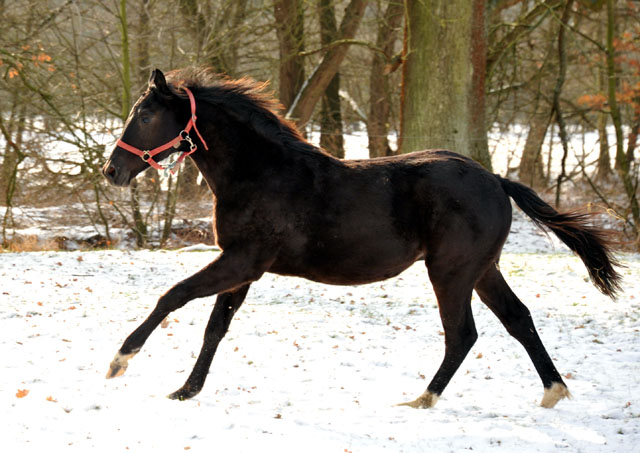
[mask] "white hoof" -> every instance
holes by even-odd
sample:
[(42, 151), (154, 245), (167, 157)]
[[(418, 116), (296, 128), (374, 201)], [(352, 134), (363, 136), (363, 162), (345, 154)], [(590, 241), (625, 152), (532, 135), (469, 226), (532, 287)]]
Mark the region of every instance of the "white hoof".
[(545, 388), (543, 397), (540, 405), (545, 408), (552, 408), (556, 405), (558, 401), (565, 398), (572, 399), (571, 395), (568, 389), (563, 383), (554, 382), (550, 388)]
[(406, 406), (419, 409), (429, 408), (434, 407), (437, 402), (440, 396), (425, 390), (425, 393), (413, 401), (398, 404), (397, 406)]
[(136, 355), (136, 351), (129, 354), (121, 354), (119, 351), (115, 356), (110, 365), (109, 371), (107, 373), (106, 378), (109, 379), (117, 377), (123, 375), (126, 370), (128, 366), (128, 362), (132, 357)]

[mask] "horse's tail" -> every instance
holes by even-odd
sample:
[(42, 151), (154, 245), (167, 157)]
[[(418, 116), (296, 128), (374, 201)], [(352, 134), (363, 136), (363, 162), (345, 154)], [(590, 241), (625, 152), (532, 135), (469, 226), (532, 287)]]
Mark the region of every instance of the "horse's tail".
[(591, 215), (583, 212), (573, 211), (560, 213), (544, 201), (530, 188), (522, 184), (508, 180), (498, 176), (503, 189), (516, 203), (524, 213), (528, 215), (539, 228), (546, 232), (545, 227), (552, 231), (575, 253), (582, 259), (595, 286), (605, 295), (615, 298), (616, 294), (621, 288), (621, 276), (614, 267), (620, 265), (613, 256), (612, 249), (614, 242), (612, 233), (594, 226), (589, 222)]

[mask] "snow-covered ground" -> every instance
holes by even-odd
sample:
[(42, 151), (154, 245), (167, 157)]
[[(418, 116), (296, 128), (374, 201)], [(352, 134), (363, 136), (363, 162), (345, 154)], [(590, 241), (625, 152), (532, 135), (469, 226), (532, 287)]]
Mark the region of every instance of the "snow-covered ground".
[(170, 316), (168, 326), (157, 329), (120, 379), (104, 379), (109, 363), (126, 336), (142, 321), (168, 287), (214, 259), (216, 250), (151, 251), (44, 252), (0, 254), (0, 351), (3, 362), (0, 373), (2, 451), (153, 452), (203, 451), (238, 452), (362, 452), (533, 451), (608, 452), (637, 451), (640, 440), (640, 255), (622, 255), (625, 293), (614, 302), (599, 294), (589, 282), (582, 263), (559, 246), (555, 248), (516, 212), (512, 235), (500, 265), (511, 286), (530, 309), (544, 342), (575, 398), (561, 401), (554, 410), (539, 408), (542, 386), (526, 353), (476, 297), (473, 307), (480, 338), (434, 409), (420, 410), (393, 406), (421, 395), (438, 367), (445, 349), (436, 304), (424, 267), (420, 262), (393, 280), (356, 287), (332, 287), (268, 274), (255, 284), (220, 347), (204, 390), (192, 400), (177, 403), (164, 397), (181, 386), (193, 367), (214, 298), (197, 299)]
[[(397, 452), (520, 451), (621, 452), (637, 450), (640, 438), (640, 255), (622, 255), (625, 292), (615, 303), (598, 293), (589, 282), (583, 264), (552, 237), (553, 244), (515, 209), (512, 230), (500, 267), (514, 290), (529, 307), (544, 342), (575, 398), (549, 410), (538, 407), (543, 388), (526, 353), (476, 297), (473, 306), (480, 338), (434, 409), (420, 410), (393, 406), (421, 395), (440, 363), (445, 348), (436, 303), (424, 266), (419, 262), (394, 280), (356, 287), (331, 287), (298, 279), (267, 275), (255, 283), (219, 349), (205, 388), (196, 398), (182, 403), (164, 397), (181, 386), (193, 367), (214, 298), (198, 299), (170, 316), (168, 325), (155, 331), (140, 354), (134, 358), (124, 376), (110, 381), (104, 378), (111, 359), (129, 333), (143, 320), (166, 289), (211, 261), (219, 252), (195, 245), (179, 251), (99, 251), (0, 253), (0, 415), (1, 451), (154, 452), (200, 451), (243, 452)], [(21, 207), (14, 210), (22, 235), (47, 240), (61, 235), (81, 239), (97, 233), (87, 226), (72, 227), (51, 220), (68, 215), (62, 209)], [(495, 172), (505, 173), (516, 161), (525, 136), (517, 130), (491, 133)], [(346, 136), (350, 158), (367, 157), (363, 133)], [(590, 135), (572, 147), (572, 168), (585, 150), (594, 150)]]

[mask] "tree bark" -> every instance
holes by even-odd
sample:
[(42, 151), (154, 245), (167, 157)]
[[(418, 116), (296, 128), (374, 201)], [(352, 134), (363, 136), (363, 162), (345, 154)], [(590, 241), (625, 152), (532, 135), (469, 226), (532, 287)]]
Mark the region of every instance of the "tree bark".
[[(596, 179), (600, 181), (608, 181), (612, 175), (613, 171), (612, 171), (607, 130), (607, 113), (603, 111), (599, 111), (597, 114), (597, 125), (599, 137), (599, 152), (596, 173)], [(598, 78), (599, 92), (603, 93), (607, 92), (606, 76), (607, 78), (606, 68), (598, 67)], [(600, 33), (600, 37), (602, 40), (602, 33)]]
[[(485, 44), (472, 41), (487, 39), (484, 30), (484, 1), (452, 0), (406, 0), (406, 12), (402, 105), (400, 151), (405, 153), (428, 148), (446, 148), (478, 159), (485, 165), (489, 164), (483, 113), (484, 93), (484, 66), (480, 59), (486, 59)], [(481, 9), (481, 13), (474, 16), (473, 5)], [(484, 148), (486, 156), (481, 155)], [(479, 107), (472, 105), (479, 102)], [(477, 148), (472, 144), (477, 141)]]
[(138, 85), (142, 88), (145, 86), (148, 80), (151, 69), (149, 44), (151, 37), (149, 5), (150, 0), (141, 0), (141, 6), (138, 17), (137, 42), (137, 55), (136, 62), (138, 74)]
[(640, 209), (637, 198), (636, 187), (631, 174), (631, 163), (627, 160), (627, 156), (624, 151), (622, 123), (621, 115), (619, 106), (617, 102), (616, 93), (618, 75), (616, 69), (614, 39), (615, 18), (613, 0), (607, 0), (607, 22), (606, 51), (608, 86), (608, 100), (610, 109), (610, 113), (616, 134), (616, 153), (615, 157), (616, 163), (615, 168), (623, 184), (624, 189), (628, 199), (635, 230), (636, 238), (640, 238)]
[[(322, 59), (309, 78), (305, 82), (290, 107), (287, 116), (295, 121), (300, 128), (304, 127), (311, 117), (314, 108), (329, 84), (334, 75), (338, 72), (339, 67), (346, 55), (349, 48), (347, 44), (329, 47)], [(350, 40), (354, 37), (363, 16), (367, 2), (363, 0), (351, 0), (346, 9), (339, 29), (338, 40)]]
[(15, 134), (12, 135), (11, 127), (5, 127), (3, 119), (0, 114), (0, 131), (6, 143), (6, 150), (3, 162), (2, 172), (3, 180), (2, 182), (3, 188), (5, 211), (2, 220), (2, 224), (1, 243), (2, 247), (8, 247), (7, 230), (13, 226), (13, 215), (12, 210), (14, 198), (18, 185), (18, 172), (19, 166), (26, 156), (21, 150), (26, 123), (26, 108), (24, 105), (18, 106), (14, 103), (13, 109), (19, 109), (16, 117), (11, 118), (18, 124), (15, 127)]
[(565, 40), (565, 33), (571, 11), (573, 0), (567, 0), (560, 23), (560, 28), (558, 34), (558, 62), (559, 62), (557, 79), (553, 94), (553, 111), (558, 128), (563, 150), (563, 155), (561, 159), (561, 171), (557, 178), (555, 203), (558, 208), (560, 205), (561, 185), (566, 178), (566, 160), (568, 156), (568, 138), (566, 126), (560, 102), (560, 98), (566, 77), (567, 63)]
[(468, 99), (470, 119), (469, 127), (470, 143), (470, 156), (490, 171), (492, 167), (488, 147), (487, 128), (485, 114), (487, 57), (488, 47), (488, 40), (486, 28), (486, 15), (487, 11), (486, 0), (473, 0), (471, 24), (471, 32), (470, 53), (472, 70), (471, 91)]
[(551, 119), (551, 113), (549, 109), (543, 107), (543, 101), (539, 100), (537, 108), (529, 122), (529, 128), (519, 167), (519, 181), (532, 187), (539, 187), (546, 183), (542, 158), (542, 149), (544, 141)]
[[(119, 16), (121, 39), (122, 57), (121, 55), (122, 69), (123, 88), (122, 95), (121, 116), (123, 123), (128, 116), (131, 105), (131, 64), (130, 60), (128, 26), (126, 10), (127, 0), (120, 0)], [(139, 198), (137, 181), (134, 179), (129, 186), (131, 207), (134, 221), (132, 229), (136, 237), (136, 242), (139, 247), (145, 247), (148, 233), (146, 224), (140, 210)]]
[[(391, 100), (388, 74), (385, 73), (387, 64), (383, 56), (374, 51), (372, 59), (369, 83), (370, 105), (367, 129), (368, 133), (369, 155), (373, 157), (387, 156), (393, 153), (388, 142), (389, 124), (389, 116), (391, 108)], [(404, 6), (399, 0), (390, 0), (383, 17), (378, 27), (376, 42), (376, 46), (384, 51), (384, 55), (388, 58), (393, 54), (397, 31), (403, 18)]]
[(279, 98), (285, 109), (289, 109), (293, 103), (296, 95), (300, 90), (304, 81), (304, 70), (303, 59), (299, 55), (304, 49), (304, 16), (301, 0), (275, 0), (274, 5), (274, 14), (276, 21), (276, 28), (279, 44)]
[[(326, 89), (321, 101), (321, 119), (320, 123), (321, 127), (320, 146), (327, 151), (336, 157), (340, 158), (344, 158), (344, 151), (341, 108), (339, 92), (340, 88), (340, 73), (336, 72)], [(324, 46), (328, 45), (336, 39), (337, 31), (337, 25), (333, 0), (319, 0), (319, 13), (321, 37), (321, 44)]]

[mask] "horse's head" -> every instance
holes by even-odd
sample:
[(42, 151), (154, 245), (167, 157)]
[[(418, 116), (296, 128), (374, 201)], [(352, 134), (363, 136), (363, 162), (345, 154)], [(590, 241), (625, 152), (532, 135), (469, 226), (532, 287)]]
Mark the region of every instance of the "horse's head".
[(147, 90), (137, 101), (133, 107), (124, 125), (124, 130), (120, 139), (115, 145), (110, 157), (103, 167), (102, 172), (110, 183), (119, 186), (127, 186), (136, 175), (151, 166), (163, 168), (156, 163), (177, 151), (189, 150), (188, 144), (185, 139), (180, 137), (188, 118), (187, 101), (176, 93), (173, 88), (169, 86), (162, 72), (156, 69), (152, 72)]

